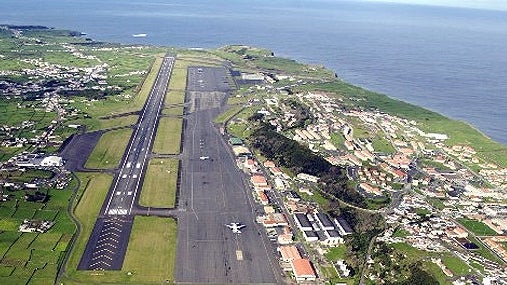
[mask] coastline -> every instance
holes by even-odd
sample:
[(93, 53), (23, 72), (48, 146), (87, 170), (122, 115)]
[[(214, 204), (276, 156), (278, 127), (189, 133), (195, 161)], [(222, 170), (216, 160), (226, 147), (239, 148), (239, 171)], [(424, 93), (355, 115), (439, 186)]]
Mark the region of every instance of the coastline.
[[(60, 246), (69, 256), (64, 274), (59, 277), (64, 282), (104, 281), (122, 283), (138, 283), (142, 280), (164, 281), (182, 280), (175, 277), (172, 268), (166, 275), (150, 264), (173, 264), (177, 253), (162, 254), (164, 260), (145, 260), (135, 253), (154, 251), (145, 244), (134, 244), (126, 255), (126, 265), (119, 271), (104, 270), (101, 276), (76, 269), (97, 217), (101, 217), (100, 200), (106, 200), (114, 177), (100, 172), (115, 169), (122, 160), (123, 167), (136, 171), (128, 158), (130, 152), (129, 141), (146, 143), (145, 139), (130, 139), (133, 129), (151, 129), (155, 140), (150, 148), (134, 147), (151, 153), (184, 154), (178, 159), (185, 168), (186, 153), (182, 141), (192, 146), (191, 140), (183, 139), (181, 133), (192, 124), (195, 105), (185, 108), (187, 101), (211, 110), (206, 120), (216, 119), (209, 127), (226, 142), (231, 136), (239, 140), (243, 147), (255, 154), (253, 160), (238, 154), (234, 170), (247, 170), (250, 161), (260, 166), (244, 173), (253, 185), (255, 175), (266, 175), (276, 188), (258, 188), (249, 184), (253, 197), (279, 193), (282, 202), (268, 201), (268, 205), (286, 207), (283, 197), (290, 191), (301, 194), (296, 208), (303, 213), (316, 210), (344, 219), (355, 234), (339, 241), (356, 257), (343, 253), (339, 259), (347, 260), (349, 266), (359, 273), (354, 278), (376, 274), (380, 281), (386, 278), (365, 262), (370, 255), (378, 265), (383, 257), (369, 254), (376, 246), (389, 245), (392, 237), (412, 247), (431, 244), (436, 239), (431, 231), (439, 229), (438, 239), (446, 237), (446, 229), (452, 225), (461, 226), (454, 220), (475, 195), (485, 194), (476, 209), (469, 209), (471, 219), (481, 222), (474, 214), (490, 201), (489, 193), (498, 193), (499, 203), (505, 203), (507, 180), (507, 147), (491, 139), (474, 126), (411, 103), (346, 82), (325, 66), (275, 56), (271, 50), (245, 45), (234, 45), (211, 49), (170, 48), (162, 45), (116, 44), (84, 38), (81, 33), (58, 30), (45, 34), (38, 31), (12, 30), (10, 38), (3, 35), (0, 28), (0, 43), (34, 43), (31, 47), (36, 53), (5, 49), (1, 51), (10, 57), (10, 69), (0, 83), (20, 91), (17, 97), (6, 91), (3, 101), (11, 105), (10, 113), (15, 114), (32, 98), (23, 91), (31, 72), (37, 72), (43, 91), (33, 97), (50, 96), (64, 111), (50, 114), (70, 113), (60, 118), (61, 137), (76, 132), (75, 126), (83, 126), (85, 131), (102, 130), (91, 153), (83, 159), (91, 172), (79, 174), (78, 204), (67, 209), (70, 216), (74, 213), (83, 229), (72, 251)], [(218, 83), (227, 86), (219, 110), (209, 101), (216, 93), (203, 93), (206, 104), (201, 105), (192, 92), (192, 86), (207, 86), (207, 75), (201, 81), (195, 74), (205, 73), (209, 70), (221, 70)], [(141, 125), (163, 66), (163, 60), (175, 60), (174, 68), (165, 74), (171, 79), (165, 86), (154, 121)], [(67, 76), (69, 67), (75, 68), (72, 87), (59, 82), (60, 93), (46, 93), (45, 73), (54, 73), (56, 79)], [(200, 139), (201, 157), (196, 162), (201, 164), (213, 161), (216, 154), (222, 155), (231, 149), (205, 149), (205, 143), (222, 140)], [(443, 261), (456, 276), (467, 276), (472, 272), (454, 268), (454, 261), (460, 261), (458, 268), (471, 268), (469, 264), (448, 254)], [(443, 219), (443, 223), (429, 223), (413, 232), (410, 226), (434, 211), (434, 218)], [(336, 258), (311, 253), (307, 259), (317, 266), (325, 266), (324, 261), (334, 262)], [(402, 273), (418, 259), (405, 259), (400, 255), (392, 259), (402, 262)], [(142, 224), (156, 225), (175, 233), (177, 224), (159, 224), (153, 220)], [(350, 248), (359, 243), (369, 244), (367, 254)], [(53, 36), (54, 44), (64, 48), (57, 54), (47, 46)], [(172, 173), (176, 185), (179, 171), (158, 169), (155, 173)], [(441, 270), (427, 267), (423, 270), (438, 279)], [(399, 218), (393, 228), (384, 223), (391, 215)], [(167, 145), (155, 146), (157, 139), (178, 147), (171, 151)], [(162, 233), (150, 227), (153, 234), (148, 240), (164, 237)], [(28, 61), (34, 56), (34, 65), (16, 66), (16, 62)], [(192, 188), (183, 183), (174, 187), (183, 193)], [(332, 274), (320, 273), (318, 277), (336, 281)], [(122, 170), (115, 173), (116, 180), (127, 178)], [(403, 238), (394, 233), (406, 225)], [(15, 222), (14, 215), (18, 210), (16, 205), (8, 217)], [(178, 208), (185, 209), (186, 200), (179, 200)], [(10, 123), (9, 112), (5, 112), (3, 122)], [(67, 214), (61, 221), (75, 224)], [(44, 248), (37, 248), (38, 253), (52, 254)], [(407, 210), (410, 206), (412, 215), (396, 214)], [(390, 249), (399, 254), (405, 251), (394, 246)], [(463, 191), (459, 205), (455, 192)], [(73, 93), (94, 88), (102, 91)], [(143, 184), (143, 192), (149, 193), (151, 187)], [(31, 212), (19, 211), (19, 219)], [(141, 237), (146, 228), (134, 231)], [(19, 252), (30, 250), (30, 260), (32, 248), (22, 247)], [(495, 261), (486, 252), (479, 255)], [(23, 204), (24, 208), (29, 209), (37, 204)], [(404, 237), (415, 232), (416, 242), (410, 237)], [(169, 244), (177, 245), (178, 235)], [(51, 72), (41, 69), (41, 65), (48, 66)], [(36, 108), (43, 115), (48, 109)], [(156, 207), (153, 201), (143, 206)], [(219, 189), (208, 184), (202, 188)], [(426, 253), (425, 264), (432, 253)], [(19, 82), (10, 82), (19, 75)]]
[[(451, 127), (451, 141), (453, 138), (453, 134), (458, 137), (456, 143), (472, 144), (472, 146), (486, 153), (494, 151), (498, 154), (503, 153), (506, 159), (498, 161), (493, 160), (502, 166), (507, 167), (507, 145), (493, 139), (487, 135), (478, 127), (465, 120), (456, 119), (433, 110), (423, 107), (388, 94), (378, 92), (357, 84), (351, 83), (337, 76), (337, 71), (332, 70), (325, 64), (313, 64), (283, 57), (279, 57), (271, 50), (265, 47), (253, 47), (264, 52), (271, 57), (281, 60), (282, 62), (289, 61), (293, 61), (302, 66), (313, 68), (316, 67), (321, 68), (326, 71), (326, 75), (332, 74), (339, 85), (345, 85), (351, 87), (360, 94), (373, 99), (368, 105), (362, 107), (373, 107), (394, 115), (400, 115), (408, 119), (421, 119), (419, 114), (425, 114), (437, 120), (431, 121), (432, 126), (426, 126), (426, 130), (437, 131), (450, 131), (447, 129), (434, 130), (435, 127), (439, 129), (438, 120), (443, 120), (447, 124), (452, 121), (462, 131), (456, 132), (456, 129)], [(130, 44), (119, 42), (110, 42), (96, 41), (90, 38), (85, 39), (91, 43), (102, 43), (123, 46), (140, 46), (166, 48), (175, 48), (183, 50), (192, 50), (192, 48), (186, 47), (172, 47), (163, 45), (139, 44)], [(47, 27), (39, 25), (15, 25), (13, 26), (32, 28), (44, 28), (48, 30), (56, 30), (61, 29), (56, 27)], [(469, 132), (474, 135), (472, 142), (458, 138)], [(69, 31), (73, 37), (83, 37), (83, 32)], [(212, 52), (224, 47), (220, 47), (215, 49), (205, 48), (198, 49), (201, 51)], [(494, 156), (486, 155), (487, 158), (494, 158)], [(407, 110), (397, 110), (401, 107)], [(355, 96), (355, 94), (347, 94), (350, 96)], [(477, 138), (478, 133), (482, 139)], [(326, 83), (330, 83), (329, 79)], [(419, 122), (424, 124), (424, 121)], [(487, 144), (487, 147), (482, 147)]]

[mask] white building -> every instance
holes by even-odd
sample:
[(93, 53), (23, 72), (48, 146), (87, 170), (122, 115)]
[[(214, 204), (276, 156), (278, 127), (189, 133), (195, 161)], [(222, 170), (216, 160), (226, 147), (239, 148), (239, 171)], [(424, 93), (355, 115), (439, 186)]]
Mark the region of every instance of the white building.
[(42, 166), (51, 166), (58, 167), (63, 166), (63, 161), (62, 157), (54, 156), (48, 156), (44, 158), (43, 159), (40, 164)]

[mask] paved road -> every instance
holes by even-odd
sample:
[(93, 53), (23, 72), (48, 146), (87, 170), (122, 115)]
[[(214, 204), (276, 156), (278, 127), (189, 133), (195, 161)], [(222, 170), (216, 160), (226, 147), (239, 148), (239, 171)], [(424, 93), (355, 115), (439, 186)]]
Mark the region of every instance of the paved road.
[[(174, 62), (174, 57), (165, 57), (149, 96), (141, 114), (122, 161), (101, 211), (78, 267), (81, 270), (121, 270), (131, 230), (134, 214), (145, 213), (144, 208), (137, 209), (135, 204), (142, 185), (146, 163), (149, 157), (156, 129), (157, 121), (163, 101)], [(163, 216), (170, 215), (169, 211), (160, 209), (156, 212)]]
[[(217, 284), (232, 283), (236, 284), (255, 283), (275, 283), (276, 281), (267, 251), (262, 239), (260, 227), (255, 223), (251, 195), (245, 187), (243, 175), (239, 171), (232, 156), (220, 134), (212, 124), (212, 120), (219, 112), (226, 100), (228, 87), (224, 68), (206, 68), (190, 67), (188, 72), (186, 129), (184, 130), (182, 160), (182, 175), (179, 205), (180, 209), (178, 223), (178, 244), (175, 277), (176, 283), (212, 283)], [(246, 225), (241, 234), (233, 234), (224, 224), (232, 222), (240, 222)]]

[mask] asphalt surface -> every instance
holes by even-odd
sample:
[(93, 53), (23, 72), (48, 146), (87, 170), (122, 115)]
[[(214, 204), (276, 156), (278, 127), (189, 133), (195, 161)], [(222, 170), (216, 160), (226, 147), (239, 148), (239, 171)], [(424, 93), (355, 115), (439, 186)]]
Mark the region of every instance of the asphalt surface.
[[(121, 270), (131, 230), (134, 214), (143, 214), (145, 209), (137, 209), (136, 204), (144, 176), (145, 168), (150, 154), (158, 119), (174, 62), (174, 57), (165, 57), (149, 96), (131, 138), (119, 169), (116, 173), (113, 183), (103, 206), (78, 267), (79, 270)], [(169, 215), (168, 211), (162, 209), (158, 211), (163, 213)]]
[[(188, 68), (186, 122), (184, 132), (181, 159), (182, 170), (179, 202), (178, 227), (178, 242), (175, 278), (176, 283), (241, 284), (264, 283), (276, 283), (272, 261), (269, 257), (268, 250), (261, 233), (262, 229), (256, 224), (250, 191), (246, 186), (243, 175), (237, 168), (233, 157), (225, 142), (212, 123), (212, 119), (219, 114), (227, 98), (228, 86), (225, 69), (208, 67), (192, 67)], [(246, 225), (241, 234), (235, 234), (224, 225), (232, 222), (238, 222)]]
[(98, 142), (102, 134), (101, 130), (100, 131), (92, 132), (83, 134), (79, 134), (73, 135), (69, 142), (64, 148), (60, 155), (65, 161), (65, 167), (70, 171), (83, 171), (86, 162), (93, 149)]

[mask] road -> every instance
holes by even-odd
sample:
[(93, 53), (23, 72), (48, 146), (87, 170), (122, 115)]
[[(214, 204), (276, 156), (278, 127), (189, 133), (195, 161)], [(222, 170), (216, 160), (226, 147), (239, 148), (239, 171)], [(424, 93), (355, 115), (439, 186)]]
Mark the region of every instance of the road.
[[(255, 220), (252, 197), (245, 185), (244, 176), (237, 167), (234, 159), (224, 140), (212, 123), (212, 119), (219, 114), (226, 101), (228, 88), (225, 69), (208, 67), (189, 67), (187, 93), (186, 126), (184, 130), (182, 160), (182, 175), (179, 204), (180, 210), (178, 221), (178, 244), (175, 277), (176, 283), (204, 283), (223, 284), (227, 283), (240, 284), (265, 283), (272, 284), (277, 283), (272, 268), (278, 264), (272, 265), (270, 255), (262, 237), (262, 230)], [(224, 225), (232, 222), (239, 222), (246, 225), (241, 234), (235, 234)]]
[(133, 215), (146, 212), (141, 208), (137, 210), (136, 205), (142, 184), (146, 163), (149, 158), (159, 115), (165, 96), (174, 61), (173, 57), (165, 56), (153, 86), (131, 138), (110, 190), (103, 206), (78, 267), (79, 270), (120, 270), (122, 265), (132, 227)]

